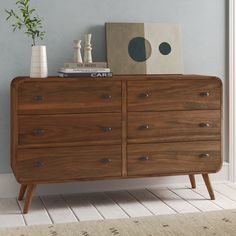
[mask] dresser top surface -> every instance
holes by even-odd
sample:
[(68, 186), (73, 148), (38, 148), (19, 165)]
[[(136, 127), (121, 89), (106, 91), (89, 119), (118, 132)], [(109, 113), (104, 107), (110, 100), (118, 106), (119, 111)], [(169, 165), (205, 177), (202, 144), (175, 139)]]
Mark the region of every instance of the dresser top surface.
[(106, 78), (92, 78), (88, 77), (68, 78), (63, 78), (56, 76), (50, 76), (47, 78), (31, 78), (27, 76), (23, 76), (17, 77), (12, 80), (12, 86), (19, 83), (28, 81), (31, 82), (57, 82), (61, 81), (65, 82), (66, 81), (68, 82), (89, 80), (96, 81), (145, 81), (160, 80), (164, 80), (168, 79), (171, 80), (186, 79), (190, 80), (193, 79), (197, 79), (201, 80), (202, 79), (217, 80), (221, 83), (222, 83), (221, 79), (215, 76), (195, 75), (117, 75), (112, 77)]

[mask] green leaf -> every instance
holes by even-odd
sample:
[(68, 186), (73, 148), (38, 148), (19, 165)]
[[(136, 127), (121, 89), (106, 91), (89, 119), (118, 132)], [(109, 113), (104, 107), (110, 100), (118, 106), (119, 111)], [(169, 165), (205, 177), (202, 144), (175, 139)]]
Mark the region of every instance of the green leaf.
[(37, 15), (36, 10), (35, 8), (31, 8), (30, 5), (30, 0), (17, 0), (16, 3), (17, 9), (16, 11), (12, 9), (10, 10), (5, 10), (6, 14), (7, 14), (6, 18), (6, 22), (7, 21), (11, 19), (13, 22), (12, 27), (13, 31), (25, 29), (25, 32), (24, 32), (27, 36), (31, 37), (33, 41), (33, 45), (35, 45), (35, 40), (38, 38), (43, 39), (46, 35), (45, 31), (42, 31), (42, 18)]
[(35, 9), (31, 9), (29, 12), (29, 14), (31, 14), (37, 10)]

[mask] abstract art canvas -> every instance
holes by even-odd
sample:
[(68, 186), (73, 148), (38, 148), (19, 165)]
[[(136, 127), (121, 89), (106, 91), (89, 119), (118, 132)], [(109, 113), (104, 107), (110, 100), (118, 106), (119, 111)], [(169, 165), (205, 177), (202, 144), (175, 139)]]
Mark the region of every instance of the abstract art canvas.
[(147, 23), (106, 23), (106, 32), (107, 54), (108, 65), (113, 73), (114, 75), (145, 74), (183, 74), (184, 68), (183, 68), (182, 45), (181, 30), (179, 25), (173, 24)]

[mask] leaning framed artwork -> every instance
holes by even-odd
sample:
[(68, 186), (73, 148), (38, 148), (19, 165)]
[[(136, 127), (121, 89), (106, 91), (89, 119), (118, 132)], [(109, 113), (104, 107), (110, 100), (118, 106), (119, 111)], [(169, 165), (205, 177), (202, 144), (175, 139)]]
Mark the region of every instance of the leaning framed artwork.
[(182, 39), (180, 26), (175, 24), (145, 23), (106, 23), (106, 32), (107, 54), (108, 65), (114, 74), (118, 75), (141, 74), (183, 74), (184, 69), (183, 67), (182, 44)]

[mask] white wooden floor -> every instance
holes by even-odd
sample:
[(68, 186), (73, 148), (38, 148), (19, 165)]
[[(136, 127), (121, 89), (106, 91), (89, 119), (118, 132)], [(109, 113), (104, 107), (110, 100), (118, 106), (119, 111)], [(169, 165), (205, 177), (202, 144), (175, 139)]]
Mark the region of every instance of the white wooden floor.
[(34, 197), (29, 213), (24, 216), (22, 213), (23, 202), (18, 202), (16, 198), (0, 199), (0, 227), (9, 227), (29, 225), (50, 224), (94, 220), (123, 218), (170, 214), (212, 211), (226, 209), (236, 209), (236, 184), (225, 183), (223, 184), (213, 184), (216, 197), (214, 201), (209, 200), (208, 193), (204, 185), (200, 185), (194, 190), (186, 186), (174, 188), (145, 189), (137, 190), (98, 193), (74, 195), (63, 195)]

